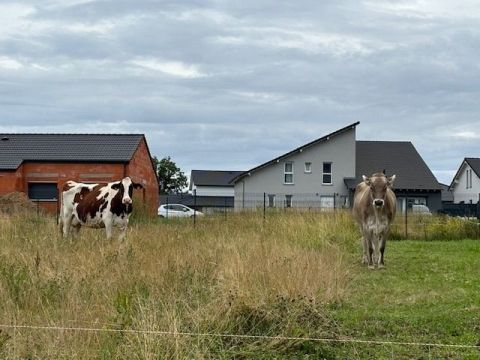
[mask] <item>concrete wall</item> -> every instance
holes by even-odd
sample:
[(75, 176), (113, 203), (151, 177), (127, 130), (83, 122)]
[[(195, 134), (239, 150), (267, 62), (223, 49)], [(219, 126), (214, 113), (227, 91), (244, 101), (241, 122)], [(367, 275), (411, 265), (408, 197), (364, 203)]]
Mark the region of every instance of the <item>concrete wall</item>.
[[(295, 198), (301, 198), (312, 197), (312, 203), (315, 203), (313, 197), (331, 196), (335, 194), (339, 196), (348, 196), (348, 191), (344, 183), (344, 177), (355, 177), (355, 164), (356, 144), (355, 127), (343, 133), (333, 136), (328, 140), (315, 145), (278, 162), (256, 171), (237, 182), (234, 188), (236, 208), (254, 207), (259, 201), (263, 202), (263, 193), (282, 195), (288, 194), (293, 195), (292, 206), (295, 206)], [(323, 162), (332, 162), (332, 185), (322, 185)], [(286, 162), (293, 162), (294, 184), (284, 184), (284, 166)], [(311, 162), (312, 173), (305, 173), (305, 162)]]
[[(478, 177), (468, 164), (464, 160), (462, 167), (458, 176), (458, 182), (454, 185), (453, 190), (454, 203), (458, 204), (462, 202), (467, 203), (477, 203), (480, 199), (479, 200), (480, 188), (480, 180)], [(472, 171), (472, 187), (467, 190), (467, 170)]]

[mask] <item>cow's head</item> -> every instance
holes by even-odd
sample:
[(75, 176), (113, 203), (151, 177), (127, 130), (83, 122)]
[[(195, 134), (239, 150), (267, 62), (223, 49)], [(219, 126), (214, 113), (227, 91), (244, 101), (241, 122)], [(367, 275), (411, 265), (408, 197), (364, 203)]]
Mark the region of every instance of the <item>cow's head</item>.
[(375, 173), (370, 178), (364, 175), (363, 176), (363, 180), (367, 186), (369, 186), (371, 190), (370, 192), (371, 196), (372, 204), (375, 208), (382, 208), (385, 204), (385, 198), (387, 193), (387, 189), (392, 187), (396, 177), (396, 175), (390, 176), (392, 177), (388, 177), (383, 173)]
[(139, 189), (144, 187), (142, 185), (138, 183), (134, 183), (130, 178), (131, 177), (126, 177), (120, 181), (113, 184), (112, 184), (111, 188), (114, 190), (119, 190), (120, 193), (122, 197), (122, 204), (127, 205), (133, 204), (132, 203), (133, 189)]

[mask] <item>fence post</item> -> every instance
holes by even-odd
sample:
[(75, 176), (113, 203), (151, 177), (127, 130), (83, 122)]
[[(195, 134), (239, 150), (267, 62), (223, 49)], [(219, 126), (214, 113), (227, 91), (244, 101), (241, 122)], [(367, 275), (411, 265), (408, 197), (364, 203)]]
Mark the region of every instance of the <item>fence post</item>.
[(408, 197), (406, 197), (405, 200), (405, 238), (408, 239)]
[(194, 213), (193, 217), (194, 227), (196, 226), (196, 202), (197, 204), (196, 199), (197, 201), (196, 189), (194, 189)]
[(167, 194), (166, 201), (166, 220), (168, 220), (169, 208), (169, 197)]
[(263, 196), (263, 219), (265, 222), (266, 216), (266, 194), (264, 191)]
[(224, 197), (224, 215), (226, 221), (227, 219), (227, 197)]

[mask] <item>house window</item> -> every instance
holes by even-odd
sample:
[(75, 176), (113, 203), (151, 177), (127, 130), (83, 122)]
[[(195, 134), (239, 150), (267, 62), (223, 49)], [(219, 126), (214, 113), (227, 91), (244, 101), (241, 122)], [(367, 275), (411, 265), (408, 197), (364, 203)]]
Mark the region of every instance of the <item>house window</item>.
[(284, 183), (287, 184), (292, 184), (294, 183), (293, 164), (292, 162), (288, 162), (284, 164)]
[(28, 195), (29, 199), (33, 200), (52, 201), (56, 201), (58, 197), (57, 184), (55, 183), (28, 183)]
[(275, 194), (268, 194), (268, 207), (271, 208), (275, 207)]
[(472, 171), (471, 169), (467, 169), (466, 173), (467, 177), (466, 175), (467, 180), (466, 183), (466, 187), (467, 189), (471, 189), (473, 184), (472, 183)]
[(311, 173), (312, 171), (312, 163), (310, 162), (305, 162), (305, 173)]
[(323, 165), (323, 176), (322, 180), (323, 184), (327, 185), (331, 185), (332, 183), (332, 163), (330, 162), (324, 162)]
[(293, 195), (285, 195), (285, 207), (288, 208), (292, 207), (292, 199)]

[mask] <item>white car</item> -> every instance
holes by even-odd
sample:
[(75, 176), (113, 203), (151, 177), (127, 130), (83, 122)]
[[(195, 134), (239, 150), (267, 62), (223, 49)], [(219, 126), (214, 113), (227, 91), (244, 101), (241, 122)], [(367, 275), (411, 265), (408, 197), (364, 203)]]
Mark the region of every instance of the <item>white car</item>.
[(412, 212), (417, 214), (424, 215), (432, 215), (431, 211), (429, 209), (426, 205), (420, 204), (416, 204), (412, 205)]
[(187, 206), (180, 204), (163, 204), (158, 209), (158, 215), (163, 218), (176, 217), (188, 217), (199, 216), (203, 216), (203, 212), (195, 211)]

